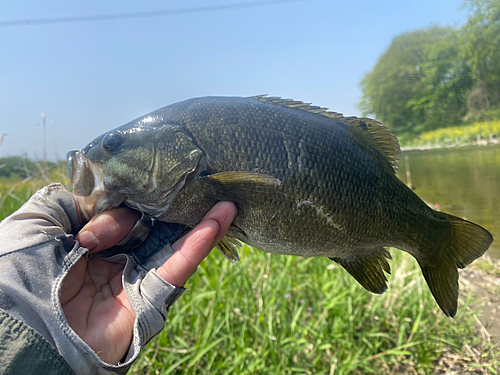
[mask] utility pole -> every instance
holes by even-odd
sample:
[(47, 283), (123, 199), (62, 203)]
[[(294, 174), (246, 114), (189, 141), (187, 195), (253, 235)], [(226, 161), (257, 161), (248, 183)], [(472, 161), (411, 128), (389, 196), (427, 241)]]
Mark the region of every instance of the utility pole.
[(59, 158), (57, 146), (57, 142), (55, 130), (54, 123), (55, 122), (51, 121), (52, 136), (54, 141), (54, 150), (55, 154), (56, 162), (59, 162)]
[(46, 120), (45, 113), (43, 113), (41, 114), (42, 120), (42, 124), (37, 124), (37, 126), (42, 126), (43, 138), (43, 161), (46, 162)]
[(7, 136), (7, 135), (6, 133), (2, 133), (0, 136), (0, 149), (1, 151), (1, 147), (3, 143), (5, 136)]

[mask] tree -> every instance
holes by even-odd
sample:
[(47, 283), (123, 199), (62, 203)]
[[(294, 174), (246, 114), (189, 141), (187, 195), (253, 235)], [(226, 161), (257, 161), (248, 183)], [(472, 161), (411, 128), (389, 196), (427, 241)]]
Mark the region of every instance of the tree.
[(366, 74), (361, 82), (363, 94), (360, 107), (364, 115), (373, 115), (398, 134), (415, 134), (442, 127), (457, 125), (464, 121), (475, 120), (494, 120), (500, 118), (500, 0), (465, 0), (464, 6), (470, 10), (467, 22), (460, 28), (434, 26), (404, 33), (395, 37), (389, 47), (379, 59), (372, 71)]
[(443, 41), (455, 30), (450, 27), (431, 26), (430, 27), (404, 33), (395, 37), (389, 47), (379, 59), (372, 71), (366, 74), (360, 83), (363, 93), (360, 107), (364, 115), (374, 115), (396, 133), (413, 132), (418, 125), (422, 123), (425, 114), (422, 110), (422, 101), (417, 108), (411, 108), (418, 104), (414, 100), (422, 89), (426, 75), (426, 70), (430, 68), (429, 63), (430, 47)]
[(451, 28), (449, 33), (434, 44), (426, 46), (426, 61), (422, 63), (422, 76), (421, 83), (411, 99), (407, 102), (407, 106), (412, 109), (415, 120), (419, 122), (413, 126), (412, 132), (418, 133), (446, 126), (455, 126), (461, 122), (466, 113), (468, 96), (473, 84), (468, 63), (460, 58), (460, 48), (458, 32)]
[(25, 178), (32, 174), (36, 173), (37, 169), (35, 164), (28, 159), (18, 156), (13, 156), (15, 157), (0, 158), (0, 177), (4, 177), (17, 176), (20, 178)]
[(500, 113), (500, 0), (464, 0), (464, 7), (468, 8), (470, 14), (466, 23), (460, 30), (460, 51), (461, 59), (468, 62), (471, 77), (474, 82), (474, 86), (469, 92), (467, 105), (468, 109), (467, 119), (476, 120), (488, 117), (488, 112), (494, 112), (497, 119)]

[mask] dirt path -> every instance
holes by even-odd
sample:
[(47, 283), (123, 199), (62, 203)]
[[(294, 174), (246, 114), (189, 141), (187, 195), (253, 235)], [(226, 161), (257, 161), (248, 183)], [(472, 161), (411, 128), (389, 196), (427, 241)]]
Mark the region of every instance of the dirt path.
[(482, 312), (478, 319), (478, 323), (480, 330), (480, 334), (488, 341), (500, 344), (500, 262), (486, 255), (462, 271), (460, 269), (461, 295), (464, 299), (470, 291), (479, 298), (478, 304), (480, 305)]
[[(460, 291), (459, 310), (479, 307), (481, 314), (475, 317), (477, 325), (477, 333), (483, 342), (489, 342), (495, 345), (500, 346), (500, 262), (488, 256), (484, 256), (465, 269), (460, 271)], [(498, 374), (492, 369), (497, 365), (490, 362), (487, 353), (489, 345), (473, 346), (465, 343), (460, 352), (445, 352), (439, 360), (434, 370), (434, 374), (445, 375), (485, 375)], [(470, 293), (477, 300), (476, 305), (465, 307), (464, 302)]]

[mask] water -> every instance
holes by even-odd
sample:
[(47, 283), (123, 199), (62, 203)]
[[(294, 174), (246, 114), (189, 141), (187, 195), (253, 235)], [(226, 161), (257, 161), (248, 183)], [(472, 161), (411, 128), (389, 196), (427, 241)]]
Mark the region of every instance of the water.
[(414, 190), (422, 199), (437, 209), (466, 219), (485, 227), (492, 234), (495, 239), (489, 251), (489, 255), (500, 259), (500, 145), (493, 146), (474, 146), (437, 149), (404, 151), (400, 163), (398, 176), (403, 182), (407, 182), (407, 165)]

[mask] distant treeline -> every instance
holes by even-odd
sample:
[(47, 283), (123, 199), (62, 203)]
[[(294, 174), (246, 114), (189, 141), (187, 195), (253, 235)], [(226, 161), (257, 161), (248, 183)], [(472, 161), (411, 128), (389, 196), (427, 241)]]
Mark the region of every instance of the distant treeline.
[(465, 0), (463, 6), (469, 11), (466, 23), (459, 28), (450, 26), (432, 26), (404, 33), (395, 37), (388, 48), (379, 59), (371, 72), (366, 74), (361, 83), (363, 95), (360, 104), (360, 108), (365, 116), (374, 116), (394, 131), (397, 135), (415, 136), (421, 133), (444, 127), (455, 126), (466, 123), (496, 120), (500, 119), (500, 0)]
[(33, 176), (39, 174), (48, 172), (55, 170), (61, 166), (61, 163), (58, 164), (53, 162), (34, 162), (27, 158), (22, 157), (18, 156), (13, 156), (15, 157), (0, 158), (0, 178), (18, 178), (22, 179)]

